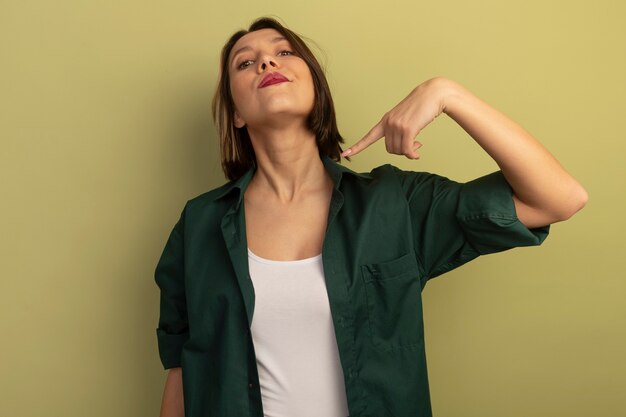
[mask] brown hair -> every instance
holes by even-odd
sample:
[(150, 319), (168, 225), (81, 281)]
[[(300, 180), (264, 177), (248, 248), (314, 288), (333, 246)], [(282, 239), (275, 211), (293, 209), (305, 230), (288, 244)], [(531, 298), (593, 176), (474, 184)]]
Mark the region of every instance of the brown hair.
[(232, 35), (223, 47), (221, 53), (220, 71), (218, 78), (217, 86), (212, 103), (212, 114), (220, 142), (220, 152), (222, 169), (226, 177), (230, 180), (238, 179), (257, 161), (246, 126), (239, 128), (234, 127), (234, 104), (230, 89), (230, 80), (228, 68), (228, 58), (235, 43), (246, 34), (257, 30), (269, 28), (274, 29), (283, 35), (295, 50), (296, 54), (306, 62), (311, 72), (315, 91), (315, 101), (314, 106), (307, 119), (307, 126), (311, 131), (315, 132), (317, 144), (320, 154), (325, 154), (336, 161), (340, 162), (342, 149), (339, 145), (345, 141), (338, 131), (333, 101), (327, 81), (323, 70), (316, 58), (300, 35), (287, 28), (275, 19), (267, 16), (258, 18), (253, 22), (247, 30), (239, 30)]

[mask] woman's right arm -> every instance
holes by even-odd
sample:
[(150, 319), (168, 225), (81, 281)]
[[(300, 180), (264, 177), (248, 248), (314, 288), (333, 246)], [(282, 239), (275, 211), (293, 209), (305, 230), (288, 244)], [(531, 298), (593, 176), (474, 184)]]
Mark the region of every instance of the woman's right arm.
[(154, 275), (156, 283), (160, 290), (160, 309), (158, 325), (156, 331), (159, 355), (163, 368), (168, 371), (161, 406), (160, 417), (184, 417), (183, 382), (181, 364), (184, 344), (189, 338), (189, 327), (186, 301), (184, 251), (184, 235), (187, 204), (186, 204), (172, 230), (156, 267)]
[(160, 417), (184, 417), (183, 387), (182, 382), (182, 367), (177, 367), (169, 369), (169, 370), (165, 385), (161, 406)]

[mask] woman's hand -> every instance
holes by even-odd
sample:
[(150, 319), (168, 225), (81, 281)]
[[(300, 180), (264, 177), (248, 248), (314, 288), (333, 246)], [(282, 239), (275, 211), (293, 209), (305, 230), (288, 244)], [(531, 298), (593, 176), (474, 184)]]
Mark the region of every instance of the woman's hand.
[(396, 106), (385, 114), (382, 118), (364, 137), (343, 152), (341, 156), (351, 156), (355, 155), (384, 136), (386, 149), (388, 153), (403, 155), (410, 159), (419, 159), (421, 155), (416, 151), (423, 145), (414, 138), (430, 123), (443, 112), (443, 93), (444, 84), (441, 77), (435, 77), (420, 84)]

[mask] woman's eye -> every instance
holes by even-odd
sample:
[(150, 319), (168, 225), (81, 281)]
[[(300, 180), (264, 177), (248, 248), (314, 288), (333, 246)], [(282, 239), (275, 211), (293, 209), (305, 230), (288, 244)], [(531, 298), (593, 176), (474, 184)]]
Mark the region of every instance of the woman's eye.
[(251, 60), (247, 60), (243, 61), (240, 65), (239, 63), (238, 69), (243, 69), (247, 67), (247, 65), (243, 65), (247, 63), (247, 62), (251, 62)]
[[(244, 69), (250, 65), (244, 65), (248, 63), (248, 62), (252, 62), (252, 60), (246, 60), (242, 62), (241, 62), (237, 68), (240, 69)], [(279, 56), (280, 55), (286, 52), (287, 53), (290, 55), (294, 55), (294, 52), (293, 52), (289, 50), (283, 50), (279, 52)]]

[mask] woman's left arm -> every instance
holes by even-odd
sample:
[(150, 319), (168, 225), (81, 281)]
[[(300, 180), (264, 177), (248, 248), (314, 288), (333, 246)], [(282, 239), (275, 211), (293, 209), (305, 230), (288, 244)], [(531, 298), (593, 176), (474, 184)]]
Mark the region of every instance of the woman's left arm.
[(516, 212), (520, 221), (529, 228), (539, 227), (568, 219), (585, 205), (588, 199), (586, 190), (560, 164), (552, 154), (522, 127), (477, 97), (458, 83), (443, 77), (435, 77), (420, 84), (413, 91), (391, 110), (361, 139), (340, 154), (354, 156), (384, 136), (387, 152), (403, 155), (411, 159), (419, 159), (418, 149), (423, 145), (414, 138), (443, 111), (454, 120), (495, 160), (512, 189)]
[(518, 218), (529, 228), (537, 227), (568, 219), (585, 205), (588, 199), (588, 194), (581, 184), (569, 174), (545, 147), (522, 127), (506, 116), (477, 97), (460, 84), (445, 78), (437, 78), (436, 88), (440, 89), (442, 100), (442, 110), (462, 127), (497, 163), (514, 192), (513, 197)]

